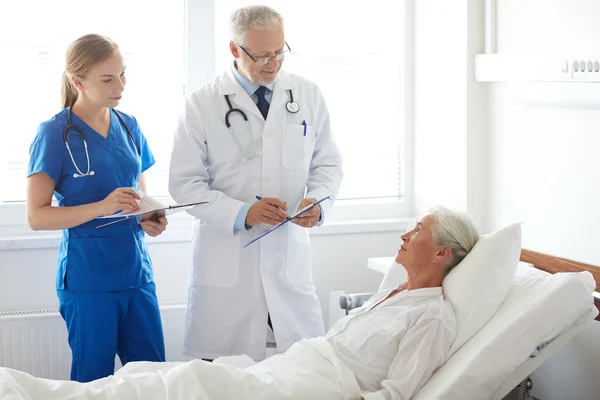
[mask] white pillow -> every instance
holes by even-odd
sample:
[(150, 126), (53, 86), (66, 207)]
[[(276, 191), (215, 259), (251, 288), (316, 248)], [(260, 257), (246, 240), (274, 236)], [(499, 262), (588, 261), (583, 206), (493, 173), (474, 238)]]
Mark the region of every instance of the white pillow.
[(444, 294), (453, 306), (456, 315), (458, 332), (449, 354), (453, 354), (457, 350), (484, 326), (502, 305), (511, 287), (515, 275), (521, 252), (521, 224), (513, 224), (488, 234), (482, 235), (469, 254), (447, 275), (442, 284)]
[[(499, 391), (513, 375), (518, 368), (523, 376), (532, 365), (522, 367), (537, 346), (552, 340), (570, 328), (592, 320), (598, 313), (593, 304), (592, 293), (595, 289), (596, 284), (590, 272), (549, 274), (520, 262), (514, 280), (503, 304), (490, 321), (437, 370), (425, 385), (411, 400), (429, 400), (433, 399), (456, 400), (468, 399), (475, 400), (498, 398)], [(542, 354), (548, 350), (550, 355), (557, 349), (561, 339), (556, 342), (555, 349), (543, 349)]]

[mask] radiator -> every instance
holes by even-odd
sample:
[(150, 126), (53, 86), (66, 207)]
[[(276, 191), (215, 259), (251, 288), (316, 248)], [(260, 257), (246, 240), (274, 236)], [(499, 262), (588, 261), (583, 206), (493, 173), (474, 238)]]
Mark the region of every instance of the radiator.
[[(68, 380), (70, 375), (71, 353), (68, 343), (66, 326), (57, 309), (37, 310), (0, 313), (0, 367), (7, 367), (27, 372), (37, 377)], [(168, 361), (185, 361), (190, 359), (182, 354), (185, 320), (186, 303), (165, 303), (160, 305), (161, 314), (165, 339), (166, 357)], [(117, 356), (115, 370), (121, 367)]]

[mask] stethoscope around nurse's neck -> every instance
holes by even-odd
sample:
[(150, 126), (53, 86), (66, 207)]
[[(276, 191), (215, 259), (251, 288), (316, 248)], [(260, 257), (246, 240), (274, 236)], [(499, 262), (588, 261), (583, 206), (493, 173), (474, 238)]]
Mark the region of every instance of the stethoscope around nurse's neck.
[[(252, 154), (248, 155), (243, 148), (238, 140), (231, 127), (230, 119), (230, 115), (237, 112), (242, 116), (245, 122), (250, 130), (249, 123), (247, 116), (244, 111), (238, 108), (233, 108), (233, 107), (228, 94), (224, 95), (229, 108), (225, 115), (225, 123), (228, 129), (236, 144), (245, 157), (242, 161), (248, 161), (258, 157), (261, 153), (256, 151), (253, 141), (251, 139), (252, 147)], [(286, 110), (290, 113), (294, 114), (299, 112), (300, 108), (299, 104), (294, 101), (292, 89), (288, 89), (289, 93), (289, 100), (286, 104)]]
[[(63, 135), (63, 140), (73, 164), (77, 172), (73, 174), (73, 178), (77, 178), (96, 175), (95, 173), (91, 168), (87, 142), (85, 135), (79, 128), (72, 123), (72, 105), (67, 110), (68, 125), (64, 128)], [(85, 173), (81, 171), (76, 163), (69, 145), (68, 138), (72, 134), (77, 134), (82, 140), (86, 155), (87, 165), (87, 169)], [(117, 110), (111, 108), (110, 110), (115, 113), (119, 120), (121, 125), (124, 127), (128, 135), (132, 141), (139, 155), (141, 155), (141, 152), (130, 131)]]

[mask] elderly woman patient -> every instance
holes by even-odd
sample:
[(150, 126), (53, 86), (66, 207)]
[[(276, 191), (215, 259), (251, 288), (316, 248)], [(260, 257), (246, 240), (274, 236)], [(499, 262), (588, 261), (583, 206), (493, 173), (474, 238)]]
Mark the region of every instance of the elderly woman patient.
[(435, 370), (445, 362), (457, 331), (453, 309), (444, 296), (441, 285), (445, 275), (467, 255), (480, 237), (468, 216), (443, 208), (436, 208), (420, 219), (414, 228), (401, 236), (402, 242), (396, 256), (396, 262), (403, 265), (409, 278), (393, 289), (377, 293), (363, 305), (335, 324), (324, 337), (303, 340), (295, 344), (285, 353), (273, 356), (259, 363), (253, 363), (247, 356), (219, 359), (212, 363), (196, 360), (185, 363), (163, 363), (141, 362), (129, 363), (110, 377), (87, 383), (54, 381), (37, 378), (22, 372), (0, 367), (0, 399), (53, 399), (76, 398), (113, 399), (246, 399), (408, 399), (425, 384)]

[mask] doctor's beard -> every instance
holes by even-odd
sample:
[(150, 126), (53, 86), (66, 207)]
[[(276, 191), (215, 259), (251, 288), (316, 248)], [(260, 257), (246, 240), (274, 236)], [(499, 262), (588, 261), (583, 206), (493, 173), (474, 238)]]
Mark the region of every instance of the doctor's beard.
[(267, 74), (259, 69), (257, 73), (251, 73), (251, 70), (247, 69), (243, 64), (238, 61), (235, 65), (240, 73), (254, 84), (259, 85), (268, 85), (274, 83), (281, 68), (282, 64), (280, 63), (276, 69), (273, 74)]

